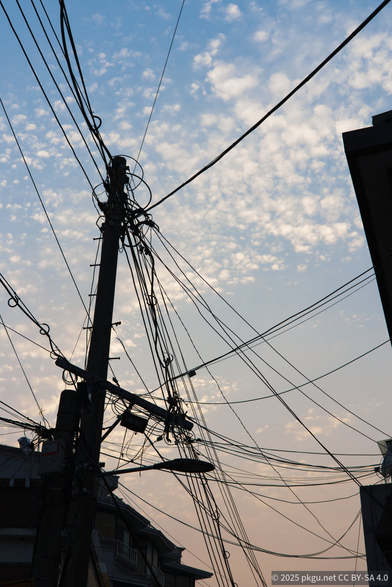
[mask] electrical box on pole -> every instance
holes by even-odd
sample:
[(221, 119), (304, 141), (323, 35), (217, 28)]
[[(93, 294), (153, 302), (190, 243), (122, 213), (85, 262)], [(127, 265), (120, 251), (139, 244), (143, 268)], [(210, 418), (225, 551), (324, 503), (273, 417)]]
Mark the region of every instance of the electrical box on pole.
[(62, 534), (69, 504), (71, 499), (72, 483), (74, 472), (74, 446), (79, 417), (79, 396), (75, 391), (64, 390), (61, 395), (56, 424), (53, 434), (53, 440), (44, 443), (39, 472), (42, 477), (43, 487), (43, 496), (36, 536), (32, 565), (32, 575), (35, 587), (52, 587), (58, 583), (58, 578), (62, 540)]

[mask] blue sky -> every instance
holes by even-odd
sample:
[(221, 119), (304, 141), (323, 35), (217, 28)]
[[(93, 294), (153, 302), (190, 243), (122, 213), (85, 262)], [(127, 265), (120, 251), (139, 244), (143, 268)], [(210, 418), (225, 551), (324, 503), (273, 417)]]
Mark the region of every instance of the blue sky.
[[(371, 116), (391, 109), (392, 77), (391, 9), (388, 5), (362, 33), (281, 109), (210, 170), (151, 212), (163, 236), (251, 325), (245, 324), (190, 267), (177, 260), (219, 318), (245, 341), (266, 330), (317, 301), (372, 266), (342, 145), (341, 133), (371, 125)], [(155, 203), (205, 165), (258, 120), (319, 63), (378, 5), (374, 1), (288, 0), (243, 3), (186, 1), (140, 160)], [(93, 112), (102, 119), (101, 134), (112, 154), (137, 155), (181, 6), (180, 2), (153, 3), (88, 1), (68, 4), (67, 8)], [(64, 139), (5, 17), (2, 13), (2, 99), (84, 300), (88, 301), (98, 232), (90, 187)], [(0, 270), (37, 319), (50, 325), (52, 336), (65, 355), (82, 366), (85, 352), (84, 310), (60, 254), (4, 115), (0, 117)], [(376, 455), (382, 434), (356, 418), (351, 411), (389, 435), (390, 347), (385, 346), (319, 382), (320, 386), (346, 408), (342, 408), (310, 385), (303, 389), (323, 407), (339, 417), (339, 421), (296, 391), (284, 395), (290, 405), (332, 452)], [(387, 333), (374, 280), (317, 316), (271, 341), (273, 347), (309, 379), (321, 376), (387, 340)], [(327, 538), (340, 536), (352, 522), (360, 507), (355, 484), (298, 489), (301, 498), (311, 501), (355, 497), (310, 507), (327, 531), (301, 506), (272, 501), (270, 497), (295, 501), (288, 488), (258, 488), (280, 512), (278, 514), (244, 491), (236, 490), (240, 512), (253, 543), (269, 550), (294, 554), (320, 551), (327, 544), (282, 517), (281, 512)], [(237, 416), (227, 406), (203, 406), (209, 427), (239, 442), (283, 450), (321, 451), (317, 445), (275, 398), (234, 405)], [(124, 255), (120, 255), (115, 320), (121, 320), (119, 335), (150, 389), (157, 387)], [(100, 178), (29, 35), (14, 1), (3, 2), (24, 44), (44, 88), (94, 187)], [(64, 385), (48, 353), (11, 333), (29, 380), (49, 421), (54, 422), (59, 393)], [(227, 344), (214, 336), (168, 273), (159, 265), (160, 279), (206, 361), (228, 350)], [(4, 331), (1, 336), (0, 398), (36, 420), (40, 416)], [(159, 485), (155, 473), (132, 480), (132, 488), (154, 505), (195, 525), (191, 502), (167, 475)], [(236, 401), (269, 395), (268, 389), (235, 357), (210, 368), (228, 400)], [(261, 370), (278, 392), (307, 381), (265, 343), (257, 348)], [(260, 563), (268, 582), (271, 569), (355, 568), (355, 560), (293, 561), (261, 554)], [(52, 71), (86, 137), (87, 129), (29, 5), (26, 14)], [(208, 564), (201, 536), (143, 506), (147, 514)], [(113, 338), (116, 375), (124, 388), (141, 393), (145, 390), (118, 341)], [(8, 308), (6, 295), (0, 292), (0, 312), (6, 325), (42, 343), (37, 329), (16, 309)], [(223, 403), (219, 389), (205, 370), (199, 370), (193, 381), (199, 400)], [(269, 466), (227, 457), (227, 466), (245, 469), (247, 479), (256, 473), (276, 476)], [(189, 368), (201, 363), (180, 323), (176, 324)], [(237, 583), (252, 584), (236, 551), (231, 553)], [(335, 464), (322, 455), (296, 454), (296, 459), (319, 464)], [(341, 457), (347, 465), (379, 463), (379, 457)], [(357, 521), (342, 543), (356, 551), (359, 528)], [(55, 29), (59, 33), (58, 5), (47, 6)], [(285, 475), (318, 480), (318, 473), (286, 471)], [(166, 264), (177, 270), (154, 236), (153, 243)], [(140, 444), (138, 437), (126, 447), (130, 459)], [(146, 203), (147, 190), (135, 192), (142, 206)], [(4, 442), (14, 444), (19, 432), (3, 436)], [(113, 442), (122, 443), (121, 433), (113, 433)], [(188, 564), (202, 564), (188, 554)], [(359, 552), (365, 551), (360, 532)], [(329, 554), (339, 556), (338, 547)]]

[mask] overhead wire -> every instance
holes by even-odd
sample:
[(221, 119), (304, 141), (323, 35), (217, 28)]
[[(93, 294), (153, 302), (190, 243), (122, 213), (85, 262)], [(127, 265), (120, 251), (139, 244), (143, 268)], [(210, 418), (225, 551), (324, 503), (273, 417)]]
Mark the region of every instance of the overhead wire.
[[(334, 373), (359, 360), (389, 343), (390, 343), (390, 339), (385, 341), (341, 365), (311, 380), (301, 384), (301, 388), (314, 382), (324, 378)], [(229, 400), (228, 403), (232, 405), (247, 403), (250, 403), (275, 397), (272, 393), (271, 395), (241, 400)], [(221, 406), (226, 405), (226, 402), (214, 402), (200, 401), (201, 405), (208, 405)], [(277, 393), (281, 395), (296, 390), (297, 386)], [(205, 365), (198, 366), (194, 370), (196, 371)], [(206, 363), (211, 365), (211, 360)], [(371, 426), (371, 424), (367, 421), (365, 422)], [(193, 402), (195, 400), (189, 400), (189, 402)], [(229, 351), (230, 355), (233, 351)]]
[[(178, 26), (180, 21), (184, 6), (186, 0), (182, 0), (182, 2), (173, 33), (170, 44), (165, 61), (158, 85), (148, 119), (136, 159), (137, 163), (139, 161), (141, 153), (149, 127), (152, 117), (153, 113), (160, 90), (165, 73), (168, 62), (177, 31)], [(136, 167), (136, 162), (134, 166)]]
[[(59, 0), (60, 8), (60, 21), (62, 44), (64, 56), (67, 63), (75, 94), (74, 95), (80, 111), (87, 125), (105, 165), (107, 168), (108, 162), (112, 160), (112, 156), (99, 131), (102, 120), (94, 113), (89, 98), (73, 35), (64, 0)], [(74, 73), (68, 48), (67, 37), (70, 44), (72, 55), (76, 65), (80, 81), (79, 83)]]
[(42, 323), (42, 324), (37, 320), (18, 295), (2, 274), (0, 272), (0, 283), (4, 288), (10, 297), (9, 296), (8, 305), (12, 308), (18, 307), (25, 315), (25, 316), (37, 326), (41, 335), (46, 336), (49, 342), (51, 349), (51, 355), (57, 358), (60, 356), (65, 358), (59, 348), (54, 342), (50, 334), (50, 328), (48, 324)]
[(21, 369), (24, 377), (36, 404), (40, 415), (42, 419), (47, 425), (49, 427), (50, 425), (44, 414), (42, 408), (39, 403), (35, 393), (25, 370), (22, 363), (18, 353), (13, 342), (6, 326), (0, 313), (0, 322), (3, 327), (16, 358)]
[(89, 319), (90, 319), (90, 315), (83, 298), (65, 254), (47, 210), (39, 191), (25, 156), (10, 120), (2, 99), (0, 97), (0, 102), (7, 120), (24, 163), (31, 181), (44, 213), (51, 230), (70, 276), (78, 295), (84, 309)]
[[(245, 347), (246, 342), (240, 337), (230, 328), (224, 324), (222, 320), (218, 318), (204, 298), (184, 273), (175, 261), (176, 265), (184, 276), (185, 280), (189, 282), (189, 286), (184, 283), (168, 266), (163, 260), (155, 249), (152, 249), (155, 255), (188, 296), (191, 300), (199, 314), (220, 338), (227, 343), (236, 354), (251, 370), (270, 390), (275, 397), (279, 397), (281, 402), (285, 403), (280, 396), (278, 391), (273, 388), (251, 358), (244, 352), (246, 348), (264, 364), (296, 389), (304, 396), (331, 416), (347, 427), (352, 429), (371, 440), (375, 440), (354, 427), (328, 410), (313, 398), (309, 396), (301, 389), (301, 385), (296, 385), (287, 377), (281, 373), (251, 347)], [(314, 383), (313, 385), (330, 399), (358, 418), (384, 434), (386, 434), (344, 406)], [(219, 297), (259, 336), (257, 330), (234, 309), (225, 299), (222, 295), (216, 292)], [(284, 356), (277, 352), (264, 336), (263, 340), (286, 362), (294, 369), (299, 372)], [(207, 311), (216, 323), (214, 327), (200, 309), (198, 303)], [(200, 359), (204, 362), (201, 356), (197, 351), (192, 339), (190, 339)], [(228, 403), (221, 390), (220, 390), (225, 401), (232, 410), (231, 405)], [(301, 374), (308, 382), (312, 381), (302, 373)], [(206, 367), (211, 378), (212, 376), (211, 371)], [(236, 343), (235, 338), (240, 341)], [(213, 380), (217, 383), (216, 378)], [(188, 337), (190, 336), (187, 330)]]
[[(366, 284), (374, 280), (375, 274), (383, 270), (383, 266), (378, 268), (370, 267), (323, 297), (310, 305), (272, 326), (265, 331), (260, 333), (253, 327), (219, 291), (210, 284), (203, 276), (181, 253), (164, 235), (160, 230), (155, 229), (155, 235), (164, 247), (173, 261), (188, 283), (190, 287), (194, 287), (192, 283), (173, 256), (169, 251), (169, 247), (183, 261), (212, 292), (216, 295), (243, 321), (255, 332), (255, 336), (243, 344), (247, 346), (277, 332), (323, 306), (345, 294), (345, 293), (362, 284)], [(382, 261), (389, 266), (391, 262), (389, 257)], [(368, 275), (371, 271), (372, 275)]]
[(22, 413), (20, 411), (1, 400), (0, 401), (1, 406), (5, 406), (5, 408), (0, 408), (4, 411), (9, 414), (12, 415), (16, 414), (25, 420), (27, 425), (29, 426), (31, 425), (35, 427), (41, 427), (39, 426), (41, 425)]
[(51, 111), (67, 143), (70, 148), (90, 187), (93, 191), (93, 186), (90, 180), (86, 170), (72, 145), (70, 140), (63, 126), (60, 121), (54, 108), (43, 86), (33, 65), (21, 40), (2, 1), (0, 0), (0, 5), (17, 40), (27, 61), (34, 76), (40, 88)]
[[(222, 488), (221, 494), (227, 508), (231, 523), (237, 529), (237, 533), (241, 533), (244, 539), (248, 540), (245, 528), (230, 490), (227, 485), (223, 485)], [(185, 361), (177, 335), (171, 317), (169, 309), (166, 303), (166, 297), (170, 305), (171, 308), (181, 321), (175, 308), (160, 280), (156, 277), (157, 282), (159, 286), (166, 313), (167, 320), (169, 321), (173, 335), (180, 353), (182, 364), (185, 365)], [(263, 583), (264, 579), (259, 565), (253, 554), (248, 554), (245, 550), (244, 554), (247, 560), (254, 578), (259, 577)], [(224, 483), (225, 477), (222, 467), (220, 465), (217, 470), (220, 474), (221, 479)], [(217, 462), (219, 465), (219, 459), (217, 454), (215, 451), (215, 458), (218, 458)], [(177, 367), (180, 371), (180, 366), (178, 362)], [(213, 499), (213, 494), (211, 493), (210, 499)], [(208, 456), (211, 460), (211, 455)]]
[[(313, 512), (310, 512), (309, 509), (310, 508), (305, 508), (308, 509), (309, 513), (311, 513), (314, 516)], [(159, 283), (157, 276), (156, 279), (160, 285), (160, 281)], [(316, 518), (317, 522), (320, 523), (318, 519), (317, 520), (317, 516)], [(170, 316), (168, 316), (169, 321), (170, 320)], [(325, 531), (326, 529), (322, 526)], [(171, 304), (172, 306), (173, 308), (173, 304)], [(306, 505), (304, 506), (306, 507)], [(161, 288), (161, 285), (160, 286)], [(174, 332), (174, 329), (173, 330)]]
[(44, 347), (35, 341), (18, 331), (12, 328), (9, 325), (5, 324), (3, 325), (10, 331), (34, 345), (41, 349), (50, 354), (52, 351)]
[[(320, 523), (316, 516), (307, 508), (305, 504), (303, 504), (309, 512), (310, 513), (314, 516), (317, 521), (319, 523)], [(339, 463), (339, 469), (343, 469), (344, 471), (344, 467), (341, 466), (341, 463)], [(346, 472), (346, 473), (350, 475), (350, 473), (347, 469)], [(295, 494), (294, 494), (297, 499), (299, 499), (297, 495)], [(322, 525), (320, 526), (322, 526), (324, 530), (326, 530)], [(354, 479), (354, 476), (351, 477)], [(300, 499), (299, 501), (302, 503)], [(284, 481), (283, 477), (282, 480)], [(328, 530), (327, 533), (329, 534)], [(358, 484), (358, 479), (357, 482)], [(252, 440), (254, 440), (253, 438)], [(330, 452), (329, 454), (331, 454)], [(342, 544), (341, 546), (343, 546)]]
[[(22, 15), (31, 36), (38, 50), (41, 57), (52, 80), (67, 110), (70, 115), (75, 126), (88, 152), (97, 172), (100, 176), (102, 181), (104, 179), (83, 133), (73, 114), (71, 109), (45, 58), (38, 42), (33, 32), (26, 16), (20, 4), (19, 0), (16, 0), (19, 9)], [(50, 47), (58, 65), (74, 98), (76, 99), (75, 92), (70, 83), (67, 77), (55, 50), (50, 40), (46, 30), (40, 17), (33, 0), (31, 0), (31, 3)]]
[[(299, 501), (308, 511), (315, 518), (317, 522), (323, 529), (325, 531), (330, 535), (329, 533), (314, 514), (299, 498), (293, 491), (292, 486), (291, 488), (287, 482), (287, 486), (291, 492), (292, 491), (295, 496)], [(270, 459), (264, 455), (263, 455), (266, 462), (277, 472), (283, 483), (285, 483), (285, 481), (278, 471), (276, 469), (274, 465)], [(227, 472), (224, 473), (224, 479), (220, 481), (227, 485), (226, 475), (227, 477)], [(220, 469), (223, 475), (223, 468), (219, 463), (219, 471)], [(163, 289), (160, 283), (156, 277), (156, 279), (160, 285), (161, 289)], [(171, 307), (176, 311), (172, 303), (171, 302)], [(169, 314), (167, 312), (169, 321), (171, 321)], [(172, 327), (173, 332), (175, 332), (173, 326)], [(211, 454), (209, 457), (211, 461)], [(166, 297), (167, 295), (165, 291)], [(218, 467), (218, 462), (217, 465)]]
[[(248, 490), (245, 484), (235, 482), (230, 485), (234, 487), (238, 486), (243, 490), (250, 494), (263, 504), (288, 521), (316, 537), (331, 544), (333, 546), (337, 546), (342, 548), (351, 554), (355, 553), (350, 549), (341, 544), (341, 540), (344, 538), (348, 531), (347, 529), (337, 540), (332, 536), (320, 522), (317, 517), (306, 505), (304, 501), (299, 499), (292, 489), (293, 487), (285, 484), (285, 486), (290, 489), (298, 501), (298, 504), (304, 506), (307, 511), (312, 514), (316, 521), (332, 540), (332, 541), (320, 535), (294, 520), (270, 504), (266, 502), (258, 494)], [(228, 479), (232, 478), (225, 470), (225, 474)]]
[[(321, 560), (345, 560), (358, 558), (358, 556), (353, 555), (345, 556), (340, 556), (322, 557), (321, 554), (331, 549), (331, 545), (325, 550), (313, 553), (299, 554), (281, 553), (263, 548), (249, 543), (245, 547), (250, 548), (256, 552), (260, 552), (274, 556), (286, 558), (295, 558)], [(121, 486), (125, 492), (129, 493), (153, 509), (173, 520), (197, 532), (203, 532), (196, 526), (194, 526), (186, 522), (182, 519), (178, 518), (159, 508), (146, 500), (126, 486), (120, 483)], [(223, 541), (228, 544), (235, 546), (239, 544), (224, 537)], [(364, 558), (361, 555), (359, 558)], [(354, 524), (357, 518), (356, 516)]]
[[(227, 487), (227, 483), (225, 480), (225, 484)], [(309, 512), (312, 513), (313, 517), (314, 516), (313, 512)], [(157, 278), (157, 277), (154, 278), (158, 281)], [(317, 520), (319, 524), (319, 521), (317, 519), (317, 516), (316, 519)], [(307, 509), (309, 509), (308, 507)], [(160, 282), (158, 282), (158, 283), (159, 283)], [(169, 317), (169, 319), (170, 319), (170, 318)], [(283, 479), (282, 478), (282, 480), (283, 480)], [(297, 497), (297, 496), (296, 495), (296, 497)], [(305, 506), (306, 508), (306, 505)], [(324, 529), (325, 531), (325, 528)], [(327, 533), (328, 533), (328, 532), (327, 531)]]
[[(161, 312), (154, 288), (154, 282), (158, 283), (153, 260), (149, 251), (150, 245), (134, 225), (131, 232), (137, 240), (133, 242), (129, 231), (127, 232), (128, 244), (125, 250), (129, 248), (131, 252), (133, 263), (137, 273), (132, 278), (136, 287), (136, 277), (139, 285), (144, 295), (137, 294), (142, 312), (142, 317), (145, 313), (149, 324), (148, 332), (150, 332), (149, 340), (151, 338), (150, 346), (156, 357), (155, 364), (163, 373), (167, 381), (167, 370), (175, 359), (175, 352)], [(211, 497), (204, 493), (203, 486), (195, 485), (191, 491), (193, 496), (199, 495), (195, 502), (200, 522), (205, 529), (210, 524), (219, 522), (213, 517), (204, 517), (203, 508), (198, 508), (207, 498), (207, 509), (212, 508), (208, 504)], [(232, 582), (229, 569), (226, 565), (227, 561), (219, 555), (219, 550), (215, 550), (211, 561), (214, 566), (224, 564), (220, 568), (220, 574), (224, 574), (224, 568), (229, 574), (229, 581)], [(252, 562), (252, 572), (256, 571), (259, 577), (262, 571), (257, 569), (257, 562)], [(170, 385), (165, 387), (169, 397), (176, 393), (175, 389), (170, 389)], [(176, 444), (180, 447), (181, 442), (178, 437)], [(132, 275), (133, 270), (129, 262)], [(138, 293), (138, 287), (135, 288)], [(237, 513), (237, 519), (240, 519)], [(173, 398), (175, 400), (176, 394)]]
[[(257, 335), (255, 339), (259, 337), (275, 352), (294, 369), (299, 372), (301, 372), (293, 365), (271, 345), (264, 335), (260, 335), (254, 327), (218, 292), (203, 278), (200, 274), (162, 235), (157, 233), (160, 241), (164, 240), (191, 268), (203, 281), (215, 293), (219, 296), (228, 307), (234, 311), (236, 315), (240, 317)], [(328, 298), (332, 297), (332, 299), (342, 295), (356, 286), (355, 281), (372, 271), (372, 267), (334, 291), (303, 311), (308, 313), (312, 307), (318, 307), (328, 302)], [(301, 374), (307, 381), (305, 385), (311, 383), (331, 400), (364, 423), (383, 434), (389, 435), (358, 415), (331, 396), (313, 382), (319, 378), (311, 380), (302, 373)], [(309, 399), (319, 407), (328, 413), (331, 417), (335, 418), (344, 425), (355, 430), (373, 441), (369, 436), (358, 430), (322, 406), (312, 398), (307, 395), (302, 389), (303, 385), (294, 386), (290, 390), (297, 389), (303, 395)], [(197, 298), (192, 293), (193, 285), (174, 259), (172, 255), (170, 255), (173, 260), (192, 288), (184, 287), (183, 283), (179, 280), (162, 260), (154, 250), (156, 255), (171, 274), (189, 296), (194, 304)], [(234, 352), (244, 360), (242, 354), (247, 346), (246, 342), (241, 341), (241, 344), (234, 346), (232, 344), (232, 349), (229, 353)], [(221, 321), (218, 320), (201, 294), (195, 290), (202, 302), (203, 307), (217, 320), (218, 324), (223, 325)], [(250, 347), (249, 350), (262, 360), (268, 366), (275, 372), (283, 377), (287, 382), (289, 379), (281, 374)], [(269, 397), (273, 397), (282, 393), (275, 390)], [(372, 276), (367, 276), (358, 283), (361, 283), (369, 279)], [(230, 406), (234, 404), (225, 399), (225, 403)], [(190, 369), (190, 373), (196, 371), (198, 367)], [(276, 327), (273, 327), (266, 332), (270, 332)], [(297, 316), (301, 315), (301, 312), (294, 315)], [(189, 332), (186, 330), (188, 337), (190, 337)], [(279, 326), (285, 322), (282, 322), (277, 325)], [(289, 322), (293, 317), (288, 318)], [(204, 315), (198, 310), (200, 315)], [(237, 352), (241, 350), (241, 355)], [(252, 367), (252, 370), (256, 373)], [(208, 324), (212, 325), (207, 321)]]
[[(174, 476), (188, 494), (192, 497), (195, 507), (196, 514), (206, 542), (209, 545), (208, 552), (219, 586), (222, 580), (228, 582), (233, 587), (236, 585), (228, 559), (228, 554), (225, 549), (221, 531), (221, 518), (226, 519), (221, 509), (217, 504), (212, 492), (208, 484), (208, 477), (203, 474), (194, 474), (196, 475), (185, 474), (186, 484), (182, 481), (182, 476), (172, 472)], [(248, 553), (243, 547), (242, 549), (256, 583), (259, 584), (258, 578), (264, 587), (266, 587), (266, 582), (253, 552)], [(185, 447), (181, 451), (181, 444), (178, 443), (180, 455), (187, 454), (186, 448), (190, 450), (191, 458), (198, 458), (197, 454), (192, 447)], [(227, 508), (231, 523), (235, 522), (229, 508)], [(162, 458), (155, 445), (153, 447), (158, 455)], [(216, 537), (213, 543), (210, 539), (214, 534)], [(235, 531), (233, 530), (231, 535), (235, 536)]]
[(388, 5), (391, 0), (384, 0), (347, 38), (325, 59), (308, 75), (298, 84), (279, 102), (268, 112), (250, 128), (228, 147), (200, 170), (194, 174), (187, 180), (168, 194), (150, 206), (147, 210), (151, 210), (165, 201), (194, 180), (217, 163), (227, 154), (232, 150), (250, 134), (255, 130), (274, 113), (279, 109), (294, 95), (304, 86), (322, 69), (349, 43), (372, 21), (384, 7)]
[[(270, 340), (276, 337), (286, 333), (294, 328), (303, 324), (307, 321), (313, 319), (320, 314), (330, 309), (337, 304), (342, 302), (348, 297), (356, 293), (376, 278), (372, 278), (371, 281), (365, 280), (367, 282), (360, 286), (357, 284), (348, 289), (352, 290), (349, 294), (345, 295), (346, 291), (331, 299), (340, 298), (332, 304), (330, 300), (320, 305), (327, 306), (317, 312), (309, 311), (304, 313), (295, 320), (289, 321), (288, 324), (293, 324), (290, 328), (286, 327), (286, 324), (275, 330), (273, 327), (264, 333), (258, 335), (238, 345), (232, 349), (191, 369), (192, 371), (196, 371), (208, 365), (214, 365), (233, 356), (236, 352), (245, 349), (252, 348), (266, 342), (264, 339)], [(301, 320), (303, 315), (308, 315), (308, 318)], [(390, 341), (388, 340), (381, 344), (385, 344)], [(317, 309), (321, 306), (318, 306), (314, 309)], [(183, 374), (176, 377), (180, 377), (185, 374)]]
[[(145, 296), (146, 298), (150, 297), (150, 300), (153, 300), (153, 303), (149, 305), (154, 305), (154, 306), (158, 304), (155, 294), (153, 292), (153, 279), (159, 283), (157, 276), (154, 277), (154, 273), (155, 269), (151, 261), (150, 265), (151, 275), (150, 280), (151, 294), (149, 291), (144, 285), (146, 293)], [(359, 479), (354, 476), (348, 469), (344, 467), (342, 463), (329, 451), (327, 451), (330, 456), (335, 459), (339, 466), (339, 468), (345, 471), (347, 475), (358, 484), (360, 484)], [(158, 332), (156, 329), (156, 311), (154, 308), (153, 317), (153, 322), (155, 326), (152, 333), (154, 341), (154, 346), (156, 347)], [(137, 245), (132, 246), (130, 242), (131, 251), (132, 251), (134, 255), (134, 250), (138, 249)], [(316, 516), (307, 508), (306, 504), (303, 504), (308, 510), (315, 518), (318, 523), (320, 523)], [(144, 253), (147, 249), (145, 243), (141, 248)], [(226, 487), (227, 487), (227, 480), (223, 480)], [(321, 525), (324, 530), (329, 534), (329, 532)], [(297, 499), (299, 499), (297, 495), (294, 494)], [(285, 480), (281, 477), (282, 481), (285, 482)], [(320, 443), (325, 450), (326, 448)], [(344, 548), (346, 548), (342, 545), (339, 545)], [(227, 330), (224, 330), (226, 333), (227, 335)], [(196, 492), (193, 490), (193, 494)], [(296, 418), (300, 421), (298, 417)], [(255, 440), (252, 438), (253, 442)], [(218, 323), (221, 325), (221, 322)]]
[(0, 421), (11, 426), (12, 427), (22, 428), (24, 430), (29, 430), (33, 432), (37, 432), (37, 425), (34, 425), (27, 422), (20, 421), (14, 420), (8, 418), (0, 417)]

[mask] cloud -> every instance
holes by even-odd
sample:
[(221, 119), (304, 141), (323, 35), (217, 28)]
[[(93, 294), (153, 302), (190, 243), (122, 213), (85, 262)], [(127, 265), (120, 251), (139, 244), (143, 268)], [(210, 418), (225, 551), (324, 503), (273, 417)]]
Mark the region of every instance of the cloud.
[(283, 98), (292, 88), (292, 84), (287, 75), (283, 73), (277, 72), (272, 75), (269, 80), (269, 88), (271, 92), (274, 96), (279, 96)]
[(200, 15), (201, 18), (209, 19), (212, 9), (213, 5), (219, 2), (221, 0), (210, 0), (206, 2), (202, 6), (201, 10)]
[(14, 116), (12, 119), (12, 124), (16, 125), (22, 122), (25, 122), (27, 119), (26, 115), (22, 114), (21, 114)]
[(153, 71), (149, 68), (145, 70), (144, 70), (142, 74), (142, 76), (144, 79), (151, 80), (155, 80), (156, 77)]
[(104, 22), (106, 17), (103, 15), (99, 13), (94, 13), (91, 17), (92, 20), (98, 25), (102, 25)]
[(157, 11), (156, 12), (157, 15), (166, 20), (168, 20), (172, 18), (170, 14), (161, 6), (159, 6)]
[[(308, 408), (306, 416), (302, 418), (307, 428), (315, 435), (319, 437), (322, 436), (329, 436), (337, 431), (335, 430), (341, 426), (343, 422), (348, 423), (350, 422), (350, 415), (347, 413), (342, 416), (338, 416), (342, 422), (339, 421), (338, 419), (328, 415), (326, 413), (316, 414), (313, 408)], [(290, 421), (285, 424), (286, 433), (294, 436), (297, 441), (303, 441), (309, 437), (309, 433), (298, 421)]]
[(195, 68), (206, 66), (211, 66), (213, 58), (216, 55), (221, 44), (224, 41), (225, 37), (223, 34), (219, 34), (219, 36), (214, 39), (212, 39), (209, 43), (207, 51), (203, 51), (195, 56), (193, 62)]
[(257, 76), (253, 74), (248, 74), (242, 75), (238, 74), (236, 66), (232, 64), (220, 62), (213, 67), (207, 74), (207, 79), (211, 84), (215, 93), (224, 100), (228, 100), (232, 98), (240, 96), (250, 89), (254, 88), (258, 82)]
[(238, 5), (231, 3), (226, 8), (226, 20), (230, 22), (231, 22), (241, 17), (241, 12), (238, 6)]
[(177, 113), (181, 110), (181, 108), (180, 104), (173, 104), (169, 105), (166, 105), (162, 108), (162, 112)]
[(262, 30), (261, 30), (254, 32), (253, 38), (255, 41), (262, 42), (266, 41), (268, 39), (269, 35), (266, 31)]

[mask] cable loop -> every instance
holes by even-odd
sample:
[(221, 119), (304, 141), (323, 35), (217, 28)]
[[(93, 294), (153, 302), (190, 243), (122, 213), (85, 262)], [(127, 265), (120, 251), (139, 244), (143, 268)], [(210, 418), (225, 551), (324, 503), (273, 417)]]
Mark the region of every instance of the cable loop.
[[(64, 370), (62, 373), (62, 378), (63, 382), (67, 385), (74, 385), (76, 384), (76, 380), (74, 380), (73, 375), (68, 371)], [(68, 379), (66, 375), (67, 374), (67, 372), (70, 377), (70, 379)]]
[(94, 127), (96, 131), (97, 130), (101, 127), (102, 123), (102, 119), (97, 115), (93, 114), (93, 118), (94, 122), (95, 123), (95, 120), (97, 120), (99, 121), (98, 124), (99, 125), (95, 124), (94, 123)]
[[(144, 211), (145, 207), (149, 206), (152, 200), (152, 192), (149, 186), (144, 179), (143, 176), (139, 176), (135, 173), (131, 173), (129, 178), (136, 178), (138, 181), (138, 183), (132, 187), (129, 188), (128, 192), (128, 196), (130, 200), (134, 202)], [(135, 190), (142, 184), (144, 184), (148, 191), (149, 196), (148, 197), (148, 201), (143, 208), (137, 201), (134, 196), (134, 190)], [(130, 196), (129, 191), (131, 192), (132, 196)]]
[(15, 297), (11, 296), (8, 301), (7, 303), (9, 307), (14, 308), (18, 306), (20, 301), (18, 297), (16, 295)]
[(44, 335), (49, 336), (50, 328), (48, 324), (44, 323), (43, 323), (39, 325), (40, 327), (39, 331), (41, 335)]

